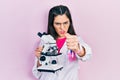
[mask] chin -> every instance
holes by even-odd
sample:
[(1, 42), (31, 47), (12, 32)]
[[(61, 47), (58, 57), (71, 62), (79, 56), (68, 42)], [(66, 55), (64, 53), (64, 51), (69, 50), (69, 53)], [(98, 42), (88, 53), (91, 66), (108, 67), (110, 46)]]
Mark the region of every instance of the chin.
[(65, 36), (65, 34), (63, 34), (59, 33), (59, 37), (61, 38), (64, 38)]
[(60, 38), (64, 38), (66, 36), (60, 36)]

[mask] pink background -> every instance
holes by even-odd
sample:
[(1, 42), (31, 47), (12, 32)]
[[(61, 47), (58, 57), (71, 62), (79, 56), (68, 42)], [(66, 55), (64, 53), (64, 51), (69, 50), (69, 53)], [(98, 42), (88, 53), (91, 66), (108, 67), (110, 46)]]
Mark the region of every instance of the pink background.
[(73, 20), (73, 21), (77, 34), (82, 36), (82, 37), (91, 47), (93, 51), (93, 53), (92, 57), (89, 61), (85, 62), (80, 62), (81, 69), (80, 72), (80, 76), (81, 80), (120, 80), (120, 46), (120, 1), (118, 0), (65, 0), (58, 0), (60, 1), (52, 0), (42, 0), (44, 1), (36, 0), (1, 0), (0, 3), (0, 80), (36, 80), (33, 76), (31, 71), (32, 69), (34, 58), (34, 50), (36, 47), (39, 39), (40, 38), (36, 35), (38, 31), (42, 32), (46, 31), (48, 12), (49, 9), (55, 5), (64, 4), (68, 6), (70, 8)]

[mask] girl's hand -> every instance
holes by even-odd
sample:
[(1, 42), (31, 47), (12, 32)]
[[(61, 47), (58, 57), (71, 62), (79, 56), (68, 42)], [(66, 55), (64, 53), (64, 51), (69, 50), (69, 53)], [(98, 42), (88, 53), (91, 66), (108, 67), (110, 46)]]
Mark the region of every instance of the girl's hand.
[(78, 39), (76, 35), (71, 35), (68, 33), (64, 36), (66, 36), (66, 40), (68, 49), (72, 50), (73, 51), (79, 50), (79, 43)]
[(35, 51), (35, 55), (38, 59), (41, 55), (41, 53), (43, 49), (43, 47), (39, 47), (38, 48), (37, 47)]
[(66, 36), (66, 40), (68, 49), (72, 50), (73, 51), (79, 55), (81, 57), (85, 55), (85, 47), (84, 49), (81, 45), (80, 47), (79, 41), (76, 35), (71, 35), (68, 33), (64, 36)]
[(37, 49), (36, 47), (35, 54), (35, 55), (38, 59), (37, 63), (37, 67), (41, 66), (40, 62), (39, 64), (39, 59), (41, 55), (41, 53), (43, 49), (43, 47), (38, 47)]

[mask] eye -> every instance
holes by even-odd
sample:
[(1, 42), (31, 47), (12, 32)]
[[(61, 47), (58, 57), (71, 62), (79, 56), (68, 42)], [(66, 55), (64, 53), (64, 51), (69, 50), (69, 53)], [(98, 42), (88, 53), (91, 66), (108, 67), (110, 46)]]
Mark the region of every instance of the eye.
[(55, 23), (55, 25), (60, 25), (60, 23)]
[(68, 21), (63, 23), (66, 25), (68, 24)]

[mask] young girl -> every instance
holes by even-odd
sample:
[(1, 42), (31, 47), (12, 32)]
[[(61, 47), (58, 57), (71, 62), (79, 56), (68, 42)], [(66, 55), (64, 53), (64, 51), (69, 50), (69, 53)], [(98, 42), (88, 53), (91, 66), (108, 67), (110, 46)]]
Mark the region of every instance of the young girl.
[(47, 33), (54, 37), (55, 40), (58, 48), (58, 52), (62, 53), (62, 57), (61, 57), (60, 61), (63, 66), (63, 69), (61, 70), (56, 71), (55, 73), (49, 72), (40, 72), (36, 69), (41, 66), (41, 63), (39, 62), (39, 58), (41, 55), (41, 54), (43, 47), (44, 43), (41, 42), (37, 49), (35, 51), (35, 63), (32, 71), (34, 76), (39, 80), (79, 80), (79, 63), (80, 59), (81, 61), (85, 61), (90, 58), (91, 54), (92, 54), (91, 49), (80, 37), (81, 36), (77, 36), (74, 30), (74, 29), (71, 16), (69, 9), (65, 6), (61, 5), (57, 6), (56, 6), (50, 9), (49, 13), (48, 22), (48, 29)]

